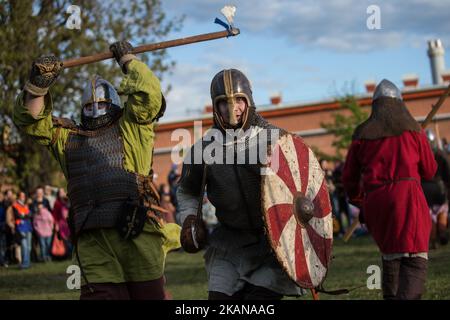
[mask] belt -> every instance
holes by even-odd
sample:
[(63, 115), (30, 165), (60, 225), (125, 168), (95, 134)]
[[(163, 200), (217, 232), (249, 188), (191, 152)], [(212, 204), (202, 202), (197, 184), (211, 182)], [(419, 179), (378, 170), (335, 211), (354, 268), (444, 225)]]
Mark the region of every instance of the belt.
[(402, 177), (404, 178), (400, 178), (392, 180), (386, 180), (384, 181), (380, 184), (373, 186), (374, 187), (366, 191), (366, 193), (369, 193), (374, 191), (386, 185), (397, 183), (403, 181), (414, 181), (418, 182), (418, 180), (416, 178), (412, 177)]

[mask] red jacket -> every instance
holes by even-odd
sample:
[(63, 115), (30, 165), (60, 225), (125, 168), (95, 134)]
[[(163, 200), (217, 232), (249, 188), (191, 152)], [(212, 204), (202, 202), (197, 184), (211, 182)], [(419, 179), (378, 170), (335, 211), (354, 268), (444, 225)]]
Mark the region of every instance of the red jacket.
[(429, 210), (420, 184), (421, 178), (430, 179), (434, 176), (437, 166), (434, 156), (424, 133), (406, 131), (399, 136), (382, 138), (375, 140), (354, 140), (348, 153), (343, 174), (344, 187), (351, 202), (361, 202), (367, 227), (379, 247), (383, 254), (427, 252), (431, 228), (431, 220)]

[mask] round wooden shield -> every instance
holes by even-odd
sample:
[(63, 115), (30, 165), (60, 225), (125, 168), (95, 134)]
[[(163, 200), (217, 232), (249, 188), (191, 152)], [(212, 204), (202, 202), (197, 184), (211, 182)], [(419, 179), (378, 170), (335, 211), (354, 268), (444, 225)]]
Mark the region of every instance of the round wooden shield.
[[(326, 276), (330, 262), (333, 236), (333, 223), (331, 206), (324, 173), (311, 149), (307, 146), (300, 137), (289, 134), (280, 137), (273, 148), (262, 176), (262, 205), (267, 232), (272, 247), (280, 264), (288, 274), (301, 288), (315, 288), (323, 282)], [(303, 200), (309, 202), (309, 214), (303, 214), (298, 210)]]

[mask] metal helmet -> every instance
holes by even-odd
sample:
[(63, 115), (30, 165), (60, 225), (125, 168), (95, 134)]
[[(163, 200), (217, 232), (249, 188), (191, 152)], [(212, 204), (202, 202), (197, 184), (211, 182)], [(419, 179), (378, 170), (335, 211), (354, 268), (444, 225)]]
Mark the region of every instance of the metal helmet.
[(390, 81), (386, 79), (383, 79), (377, 86), (373, 95), (373, 101), (377, 100), (379, 98), (385, 97), (398, 99), (398, 100), (402, 101), (403, 99), (402, 98), (401, 91), (397, 88), (395, 84)]
[[(116, 114), (121, 110), (121, 103), (120, 98), (114, 87), (107, 81), (96, 75), (95, 75), (86, 86), (82, 98), (82, 111), (81, 120), (83, 127), (89, 130), (94, 130), (103, 126), (111, 122)], [(98, 107), (102, 104), (106, 104), (107, 105), (103, 108)]]
[(357, 127), (354, 132), (352, 139), (354, 140), (358, 139), (373, 140), (389, 137), (399, 136), (406, 131), (421, 132), (421, 128), (409, 111), (402, 98), (401, 92), (393, 83), (384, 78), (377, 86), (373, 95), (372, 102), (372, 109), (369, 118)]
[[(229, 69), (227, 70), (223, 70), (216, 74), (212, 80), (210, 90), (213, 107), (214, 120), (218, 126), (219, 126), (223, 129), (236, 128), (246, 128), (248, 123), (250, 111), (255, 107), (252, 95), (252, 91), (250, 82), (246, 76), (240, 71), (236, 69)], [(247, 106), (242, 116), (242, 121), (237, 121), (233, 111), (235, 100), (240, 97), (246, 99)], [(229, 120), (224, 119), (220, 113), (218, 107), (219, 102), (225, 100), (228, 106)]]

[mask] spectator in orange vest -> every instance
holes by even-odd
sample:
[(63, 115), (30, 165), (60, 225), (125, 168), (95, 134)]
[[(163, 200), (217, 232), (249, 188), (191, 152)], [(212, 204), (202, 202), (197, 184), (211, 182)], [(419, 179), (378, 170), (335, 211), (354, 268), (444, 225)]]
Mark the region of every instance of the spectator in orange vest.
[(31, 240), (32, 234), (32, 230), (31, 215), (30, 210), (27, 204), (27, 198), (25, 192), (19, 192), (18, 198), (12, 205), (14, 215), (15, 223), (15, 233), (20, 244), (21, 250), (21, 269), (26, 269), (30, 267)]

